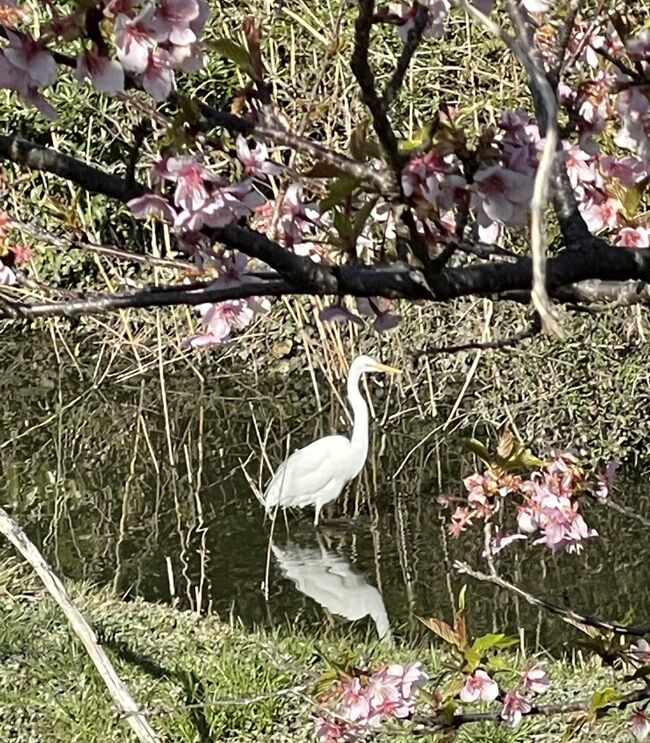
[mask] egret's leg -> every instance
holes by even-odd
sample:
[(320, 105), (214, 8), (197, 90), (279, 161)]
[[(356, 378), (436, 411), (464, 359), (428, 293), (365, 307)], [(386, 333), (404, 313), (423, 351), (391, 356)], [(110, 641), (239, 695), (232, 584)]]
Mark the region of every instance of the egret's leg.
[(318, 526), (319, 514), (321, 506), (318, 502), (315, 506), (314, 526)]

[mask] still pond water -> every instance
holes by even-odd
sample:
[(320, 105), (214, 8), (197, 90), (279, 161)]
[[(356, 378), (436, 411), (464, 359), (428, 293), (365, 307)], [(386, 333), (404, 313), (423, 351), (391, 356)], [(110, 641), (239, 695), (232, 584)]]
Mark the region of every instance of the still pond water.
[[(438, 503), (439, 494), (461, 492), (461, 478), (471, 472), (472, 462), (458, 440), (473, 433), (471, 416), (450, 418), (446, 407), (428, 409), (420, 397), (369, 381), (375, 419), (371, 424), (371, 452), (364, 472), (324, 514), (327, 523), (315, 530), (310, 510), (277, 519), (273, 543), (269, 543), (270, 526), (253, 490), (283, 458), (289, 438), (292, 449), (322, 435), (348, 429), (344, 407), (319, 374), (320, 408), (315, 398), (312, 377), (299, 363), (271, 374), (239, 373), (235, 365), (201, 372), (186, 363), (146, 364), (129, 369), (101, 351), (80, 364), (76, 350), (57, 347), (57, 351), (5, 356), (0, 424), (1, 499), (64, 576), (112, 586), (123, 597), (138, 596), (237, 619), (248, 626), (299, 628), (309, 633), (348, 632), (423, 637), (419, 616), (452, 617), (454, 599), (465, 581), (450, 568), (458, 558), (482, 568), (480, 528), (456, 541), (446, 531), (448, 515)], [(592, 505), (587, 519), (602, 535), (588, 544), (583, 555), (551, 555), (541, 547), (518, 543), (505, 552), (500, 565), (503, 574), (533, 592), (601, 617), (649, 622), (650, 614), (650, 567), (647, 526), (606, 509)], [(501, 590), (469, 581), (469, 614), (472, 633), (525, 630), (526, 646), (558, 649), (576, 631)], [(619, 502), (650, 516), (648, 478), (625, 470), (614, 494)], [(15, 385), (20, 374), (32, 383)]]

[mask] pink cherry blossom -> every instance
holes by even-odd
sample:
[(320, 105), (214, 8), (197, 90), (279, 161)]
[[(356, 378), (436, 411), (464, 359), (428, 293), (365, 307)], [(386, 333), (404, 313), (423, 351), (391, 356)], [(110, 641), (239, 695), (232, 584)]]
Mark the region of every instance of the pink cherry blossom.
[(217, 182), (216, 176), (193, 157), (181, 156), (169, 158), (165, 164), (165, 171), (159, 172), (163, 178), (176, 183), (176, 189), (174, 195), (174, 203), (181, 208), (193, 212), (201, 208), (208, 198), (208, 194), (205, 186), (205, 182)]
[(581, 183), (590, 183), (596, 181), (596, 159), (586, 152), (578, 145), (571, 145), (564, 142), (564, 156), (567, 173), (572, 186), (575, 188)]
[(530, 700), (524, 696), (519, 694), (515, 689), (507, 692), (504, 698), (503, 707), (500, 714), (501, 718), (510, 726), (515, 727), (521, 722), (523, 715), (528, 714), (532, 707)]
[[(427, 10), (427, 18), (424, 33), (424, 37), (442, 37), (444, 34), (444, 26), (450, 7), (450, 0), (422, 0), (419, 4), (425, 6)], [(414, 26), (415, 19), (418, 9), (418, 4), (412, 3), (401, 2), (391, 4), (391, 8), (400, 20), (397, 28), (400, 39), (407, 40), (410, 31)]]
[(383, 675), (384, 679), (394, 684), (398, 688), (403, 699), (409, 702), (414, 702), (417, 692), (426, 685), (429, 680), (429, 676), (420, 662), (414, 661), (404, 665), (400, 664), (393, 664), (386, 666), (384, 670), (379, 671), (377, 675)]
[(544, 670), (539, 666), (535, 665), (523, 673), (523, 681), (525, 689), (538, 694), (542, 694), (546, 692), (550, 686), (550, 682)]
[(645, 740), (650, 732), (650, 721), (646, 712), (645, 709), (636, 709), (633, 713), (629, 720), (628, 725), (633, 736), (639, 741)]
[(590, 231), (594, 232), (598, 232), (604, 229), (610, 230), (616, 227), (619, 220), (619, 215), (623, 207), (621, 203), (615, 196), (604, 193), (601, 190), (592, 188), (586, 188), (582, 198), (578, 205), (581, 213)]
[(144, 90), (156, 101), (163, 101), (167, 99), (174, 86), (174, 74), (171, 68), (168, 54), (163, 50), (156, 50), (150, 49), (147, 64), (143, 72), (142, 82)]
[(642, 182), (648, 176), (650, 168), (650, 162), (645, 162), (639, 158), (632, 156), (628, 156), (620, 159), (612, 156), (601, 156), (598, 161), (599, 169), (604, 175), (618, 179), (625, 187), (632, 187)]
[(361, 720), (366, 720), (370, 715), (370, 703), (364, 688), (361, 687), (360, 679), (355, 677), (345, 685), (341, 701), (341, 711), (343, 716), (348, 720), (355, 722)]
[(204, 56), (202, 47), (197, 43), (183, 46), (170, 45), (167, 51), (170, 64), (173, 68), (181, 70), (185, 72), (195, 72), (201, 69), (204, 64)]
[(197, 38), (190, 25), (199, 17), (199, 5), (197, 0), (159, 0), (151, 25), (158, 41), (168, 41), (174, 45), (185, 46), (194, 43)]
[(56, 77), (56, 64), (50, 52), (46, 50), (42, 42), (36, 41), (27, 35), (5, 28), (5, 32), (10, 46), (4, 49), (4, 55), (9, 63), (26, 75), (28, 79), (26, 87), (45, 87), (52, 84)]
[[(521, 540), (526, 540), (528, 537), (524, 534), (515, 533), (515, 534), (496, 535), (490, 542), (490, 553), (494, 556), (515, 542)], [(483, 557), (487, 556), (484, 552)]]
[(424, 154), (411, 158), (406, 164), (402, 173), (402, 184), (405, 195), (410, 198), (417, 204), (425, 204), (435, 205), (441, 210), (445, 211), (449, 210), (465, 191), (466, 183), (463, 177), (456, 172), (453, 156), (443, 157), (433, 149)]
[(149, 216), (155, 216), (167, 222), (174, 224), (177, 214), (165, 198), (156, 194), (146, 194), (130, 200), (127, 204), (136, 218), (143, 218)]
[(407, 717), (412, 713), (412, 705), (410, 700), (405, 700), (402, 696), (398, 687), (394, 679), (386, 675), (384, 671), (374, 674), (370, 678), (366, 689), (366, 693), (372, 712), (372, 716), (380, 718), (383, 714), (393, 716), (399, 719)]
[(618, 246), (636, 248), (650, 248), (650, 230), (641, 226), (633, 228), (631, 227), (625, 227), (620, 230), (616, 239), (615, 244)]
[(26, 263), (33, 258), (34, 252), (30, 245), (20, 244), (9, 245), (5, 244), (6, 249), (13, 254), (15, 264), (20, 265)]
[(644, 160), (650, 159), (650, 102), (638, 87), (631, 87), (618, 93), (616, 100), (616, 109), (623, 123), (622, 127), (615, 137), (614, 141), (621, 148), (631, 150)]
[(28, 9), (20, 7), (16, 7), (16, 0), (3, 0), (0, 4), (0, 21), (6, 25), (22, 22), (29, 23), (32, 19), (32, 14)]
[(197, 39), (201, 37), (203, 33), (210, 14), (210, 9), (208, 0), (197, 0), (199, 12), (197, 17), (190, 22), (190, 27)]
[(121, 14), (128, 16), (135, 13), (136, 6), (141, 5), (141, 0), (109, 0), (104, 7), (104, 15), (115, 17)]
[(189, 337), (185, 344), (192, 348), (217, 346), (223, 344), (230, 336), (233, 330), (243, 330), (252, 322), (255, 313), (246, 300), (236, 299), (212, 304), (201, 304), (196, 307), (201, 314), (203, 323), (206, 328), (206, 332)]
[(472, 514), (469, 508), (460, 506), (458, 506), (451, 517), (451, 522), (448, 528), (453, 537), (457, 537), (471, 525), (471, 520)]
[(6, 89), (18, 92), (24, 100), (37, 108), (43, 115), (52, 119), (56, 119), (58, 115), (56, 111), (40, 92), (34, 84), (29, 72), (16, 66), (10, 62), (4, 52), (0, 49), (0, 89)]
[(467, 703), (475, 702), (479, 700), (488, 701), (493, 701), (499, 696), (499, 689), (498, 685), (485, 671), (478, 669), (472, 674), (467, 676), (465, 684), (461, 690), (459, 695), (462, 702)]
[(497, 222), (501, 224), (512, 226), (519, 226), (525, 223), (527, 211), (532, 195), (532, 178), (517, 172), (498, 166), (490, 166), (477, 171), (474, 177), (474, 205), (478, 207), (479, 219), (485, 222)]
[(315, 720), (315, 731), (317, 740), (322, 743), (331, 743), (342, 739), (346, 728), (345, 724), (325, 717), (317, 717)]
[(220, 227), (231, 224), (241, 218), (250, 216), (263, 200), (252, 188), (252, 184), (249, 180), (236, 184), (214, 188), (209, 197), (194, 210), (184, 209), (177, 218), (175, 223), (183, 229), (197, 231), (205, 226), (214, 227)]
[(646, 640), (642, 638), (638, 640), (636, 644), (633, 644), (630, 648), (630, 652), (639, 660), (645, 663), (650, 663), (650, 643)]
[(271, 175), (275, 175), (281, 172), (280, 168), (268, 160), (268, 149), (264, 143), (259, 142), (251, 149), (245, 137), (238, 135), (236, 142), (236, 152), (238, 158), (245, 168), (245, 172), (254, 175), (262, 176)]
[(650, 58), (650, 28), (646, 27), (635, 37), (628, 38), (625, 42), (626, 49), (631, 58), (640, 62), (647, 62)]
[(80, 81), (89, 76), (92, 85), (100, 92), (112, 94), (124, 91), (124, 70), (117, 60), (112, 60), (107, 57), (99, 55), (96, 49), (78, 55), (75, 77)]
[(364, 323), (362, 319), (341, 305), (332, 305), (322, 309), (319, 313), (319, 319), (322, 323), (326, 322), (344, 323), (351, 322), (363, 327)]
[(505, 169), (519, 173), (531, 179), (531, 193), (532, 191), (532, 178), (538, 162), (539, 156), (538, 152), (543, 145), (537, 124), (526, 112), (520, 109), (503, 111), (498, 124), (503, 133), (496, 138), (502, 150), (502, 161)]
[(118, 58), (125, 70), (141, 73), (146, 69), (149, 61), (149, 54), (155, 44), (155, 30), (152, 24), (154, 10), (152, 5), (147, 5), (136, 18), (131, 18), (124, 14), (118, 14), (115, 23), (115, 41), (117, 49)]
[(380, 297), (374, 297), (370, 298), (360, 297), (355, 300), (358, 311), (363, 316), (373, 319), (372, 327), (377, 332), (384, 332), (395, 327), (400, 323), (401, 319), (400, 315), (394, 312), (396, 305), (396, 301)]
[[(279, 209), (280, 216), (276, 226), (276, 237), (287, 247), (293, 248), (294, 245), (305, 242), (305, 238), (314, 232), (325, 223), (323, 219), (314, 205), (305, 202), (302, 182), (292, 182), (287, 189)], [(277, 209), (275, 202), (270, 201), (262, 204), (255, 209), (253, 225), (256, 229), (263, 232), (269, 230)]]
[(531, 534), (535, 532), (539, 529), (539, 523), (533, 510), (523, 506), (519, 508), (517, 519), (517, 523), (519, 531), (525, 534)]

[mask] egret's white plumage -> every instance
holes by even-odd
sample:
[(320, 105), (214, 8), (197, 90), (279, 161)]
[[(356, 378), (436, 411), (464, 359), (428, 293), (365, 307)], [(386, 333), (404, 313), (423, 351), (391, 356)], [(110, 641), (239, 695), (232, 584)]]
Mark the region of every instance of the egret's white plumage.
[(264, 502), (267, 512), (277, 506), (284, 508), (315, 506), (314, 524), (317, 524), (321, 508), (327, 503), (337, 498), (347, 483), (359, 474), (367, 458), (368, 444), (368, 408), (359, 389), (359, 382), (362, 374), (370, 372), (400, 373), (397, 369), (382, 364), (365, 355), (356, 358), (351, 365), (347, 382), (347, 393), (353, 412), (353, 431), (350, 439), (339, 435), (326, 436), (291, 454), (278, 469), (267, 487), (264, 497)]

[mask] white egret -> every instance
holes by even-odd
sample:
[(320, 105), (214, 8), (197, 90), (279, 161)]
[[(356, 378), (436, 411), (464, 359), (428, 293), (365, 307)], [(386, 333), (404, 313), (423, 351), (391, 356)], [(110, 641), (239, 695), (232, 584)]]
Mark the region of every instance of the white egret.
[(398, 374), (400, 370), (382, 364), (368, 356), (363, 355), (356, 358), (351, 365), (347, 382), (347, 395), (353, 411), (353, 431), (350, 439), (340, 435), (330, 435), (317, 440), (290, 455), (278, 469), (267, 487), (264, 497), (264, 504), (267, 512), (276, 507), (285, 508), (315, 506), (314, 525), (318, 524), (320, 511), (325, 504), (336, 499), (347, 483), (358, 475), (366, 461), (368, 449), (368, 407), (359, 389), (360, 375), (369, 372), (382, 372)]

